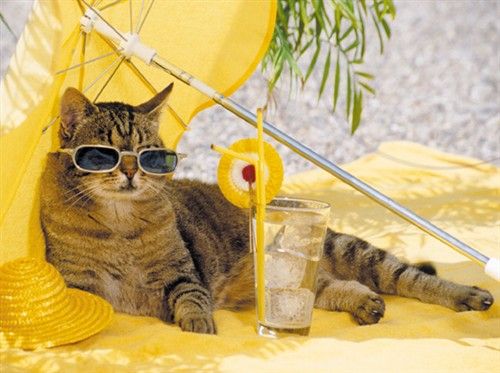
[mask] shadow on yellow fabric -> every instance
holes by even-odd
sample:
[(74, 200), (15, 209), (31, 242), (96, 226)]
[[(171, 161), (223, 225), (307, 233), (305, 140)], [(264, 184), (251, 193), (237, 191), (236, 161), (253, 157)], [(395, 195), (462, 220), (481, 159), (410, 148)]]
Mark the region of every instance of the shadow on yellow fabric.
[[(491, 291), (496, 301), (487, 312), (457, 312), (439, 306), (422, 303), (416, 300), (385, 295), (386, 313), (378, 325), (358, 326), (348, 314), (315, 310), (310, 336), (273, 340), (258, 337), (255, 332), (255, 314), (254, 310), (242, 312), (216, 311), (215, 316), (219, 335), (211, 336), (180, 332), (179, 328), (151, 318), (116, 315), (114, 322), (100, 334), (74, 345), (30, 353), (18, 350), (0, 351), (6, 369), (80, 371), (83, 367), (88, 371), (111, 372), (162, 371), (183, 370), (187, 371), (290, 372), (329, 372), (333, 370), (343, 372), (419, 372), (423, 371), (456, 372), (460, 371), (489, 372), (497, 369), (500, 346), (500, 288), (497, 282), (485, 275), (481, 268), (441, 243), (419, 231), (322, 171), (310, 171), (292, 177), (284, 184), (283, 193), (318, 198), (332, 203), (331, 227), (369, 239), (375, 244), (411, 261), (429, 260), (435, 263), (439, 274), (446, 279), (469, 285), (476, 285)], [(490, 256), (498, 251), (498, 189), (500, 174), (497, 167), (487, 164), (470, 167), (476, 160), (439, 152), (411, 143), (386, 143), (378, 151), (347, 165), (346, 169), (410, 206), (416, 212), (427, 218), (438, 218), (437, 223)], [(410, 166), (388, 159), (384, 153), (422, 166)]]

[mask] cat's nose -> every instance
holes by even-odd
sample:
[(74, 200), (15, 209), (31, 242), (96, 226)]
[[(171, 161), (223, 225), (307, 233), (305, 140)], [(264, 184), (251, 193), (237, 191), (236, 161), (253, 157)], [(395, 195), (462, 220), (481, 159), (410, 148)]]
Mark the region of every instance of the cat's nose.
[(125, 155), (122, 159), (120, 167), (120, 169), (126, 176), (129, 180), (133, 180), (132, 179), (137, 172), (138, 170), (137, 159), (135, 156), (129, 155)]

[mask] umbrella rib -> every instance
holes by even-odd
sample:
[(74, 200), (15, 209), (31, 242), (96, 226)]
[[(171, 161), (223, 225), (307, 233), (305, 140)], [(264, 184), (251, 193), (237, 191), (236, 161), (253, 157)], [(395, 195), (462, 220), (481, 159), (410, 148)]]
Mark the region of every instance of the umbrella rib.
[[(83, 32), (80, 31), (78, 34), (78, 37), (76, 38), (75, 45), (79, 45), (77, 44), (79, 43), (81, 36), (82, 38)], [(77, 51), (77, 47), (76, 49), (75, 47), (71, 53), (70, 61), (72, 61), (74, 59), (76, 51)]]
[(78, 0), (77, 0), (77, 4), (79, 7), (82, 14), (83, 15), (85, 14), (85, 10), (80, 1)]
[(52, 119), (42, 130), (42, 134), (43, 134), (57, 121), (60, 117), (60, 115), (58, 115)]
[[(100, 74), (81, 92), (85, 93), (87, 91), (101, 79), (116, 63), (118, 61), (124, 57), (119, 57), (116, 59)], [(56, 121), (56, 120), (60, 118), (60, 115), (58, 115), (52, 119), (42, 130), (42, 134), (44, 134)]]
[(158, 92), (154, 87), (153, 85), (142, 73), (132, 61), (128, 60), (126, 62), (128, 66), (132, 71), (137, 76), (145, 83), (150, 92), (154, 94), (157, 94)]
[[(93, 12), (116, 33), (122, 40), (126, 41), (125, 37), (112, 25), (103, 17), (101, 16), (99, 12), (95, 11)], [(90, 9), (95, 9), (90, 6), (86, 0), (79, 0), (77, 1), (81, 1)]]
[(152, 7), (155, 1), (156, 0), (151, 0), (151, 1), (148, 8), (146, 13), (137, 31), (137, 34), (139, 34), (143, 26), (144, 25), (147, 18), (150, 13)]
[(87, 92), (87, 91), (99, 81), (115, 64), (123, 58), (124, 57), (118, 57), (103, 71), (83, 90), (83, 93)]
[[(146, 78), (133, 62), (128, 59), (124, 61), (126, 62), (126, 64), (132, 71), (135, 74), (145, 83), (147, 87), (153, 94), (157, 94), (158, 92), (154, 87), (152, 83)], [(120, 53), (121, 48), (117, 49), (115, 47), (109, 40), (105, 38), (98, 34), (104, 42), (108, 44), (108, 45), (115, 53), (119, 55)]]
[(125, 59), (125, 57), (122, 57), (120, 61), (116, 67), (106, 81), (103, 86), (100, 90), (95, 97), (93, 101), (95, 103), (96, 101), (102, 93), (109, 83)]
[[(55, 116), (57, 117), (52, 118), (46, 126), (42, 128), (42, 134), (43, 134), (54, 124), (56, 120), (60, 118), (60, 115)], [(77, 40), (76, 38), (75, 44), (78, 44), (83, 33), (79, 31), (78, 35)], [(71, 59), (72, 61), (74, 57), (77, 49), (78, 48), (74, 48), (72, 53), (71, 54)]]
[(113, 51), (97, 57), (93, 58), (81, 63), (79, 63), (70, 67), (56, 72), (55, 75), (58, 75), (68, 71), (79, 67), (85, 65), (99, 60), (114, 54), (117, 52), (114, 49)]
[(119, 3), (125, 0), (115, 0), (115, 1), (104, 6), (100, 8), (99, 7), (99, 11), (102, 11)]
[(132, 0), (128, 0), (129, 4), (129, 13), (130, 29), (130, 33), (133, 33), (133, 17), (132, 4)]
[[(82, 1), (80, 0), (76, 0), (76, 1), (78, 4), (82, 13), (82, 15), (85, 15), (85, 10), (83, 6), (82, 5)], [(91, 5), (92, 7), (96, 7), (100, 4), (102, 0), (92, 0)]]
[[(157, 94), (158, 92), (154, 87), (152, 83), (147, 79), (137, 67), (134, 63), (129, 60), (126, 60), (127, 65), (132, 71), (135, 74), (145, 83), (147, 87), (153, 94)], [(185, 130), (188, 129), (188, 125), (184, 122), (178, 113), (167, 103), (166, 105), (168, 110), (172, 115), (181, 125)]]
[(88, 35), (82, 32), (83, 34), (82, 47), (80, 55), (80, 63), (82, 64), (80, 67), (79, 71), (78, 90), (82, 90), (85, 73), (85, 66), (83, 63), (85, 60), (86, 47), (87, 45)]
[(188, 130), (189, 129), (188, 125), (184, 122), (177, 112), (167, 103), (166, 105), (168, 110), (176, 120), (180, 123), (184, 130)]
[(142, 13), (144, 8), (144, 0), (141, 1), (141, 6), (138, 16), (136, 26), (135, 28), (137, 29), (139, 27), (140, 21), (142, 17)]

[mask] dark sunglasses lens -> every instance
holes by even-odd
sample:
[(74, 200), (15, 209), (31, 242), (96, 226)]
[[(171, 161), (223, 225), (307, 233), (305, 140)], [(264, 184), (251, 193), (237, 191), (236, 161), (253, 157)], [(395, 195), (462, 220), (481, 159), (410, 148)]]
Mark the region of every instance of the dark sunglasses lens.
[(112, 169), (118, 164), (119, 160), (119, 154), (117, 150), (110, 148), (104, 148), (98, 147), (86, 146), (77, 150), (75, 156), (75, 160), (78, 166), (83, 169), (89, 171), (107, 171)]
[(143, 151), (140, 156), (139, 160), (140, 164), (144, 170), (151, 173), (160, 174), (166, 174), (174, 171), (177, 165), (177, 157), (176, 153), (171, 151), (158, 149), (159, 150), (151, 150)]

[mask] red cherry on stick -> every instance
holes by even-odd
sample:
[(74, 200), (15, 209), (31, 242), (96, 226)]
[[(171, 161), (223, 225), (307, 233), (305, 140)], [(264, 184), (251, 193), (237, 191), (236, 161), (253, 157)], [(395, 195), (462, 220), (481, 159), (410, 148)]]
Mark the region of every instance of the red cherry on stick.
[(254, 183), (256, 179), (256, 171), (254, 165), (246, 165), (242, 170), (242, 175), (243, 179), (249, 183)]

